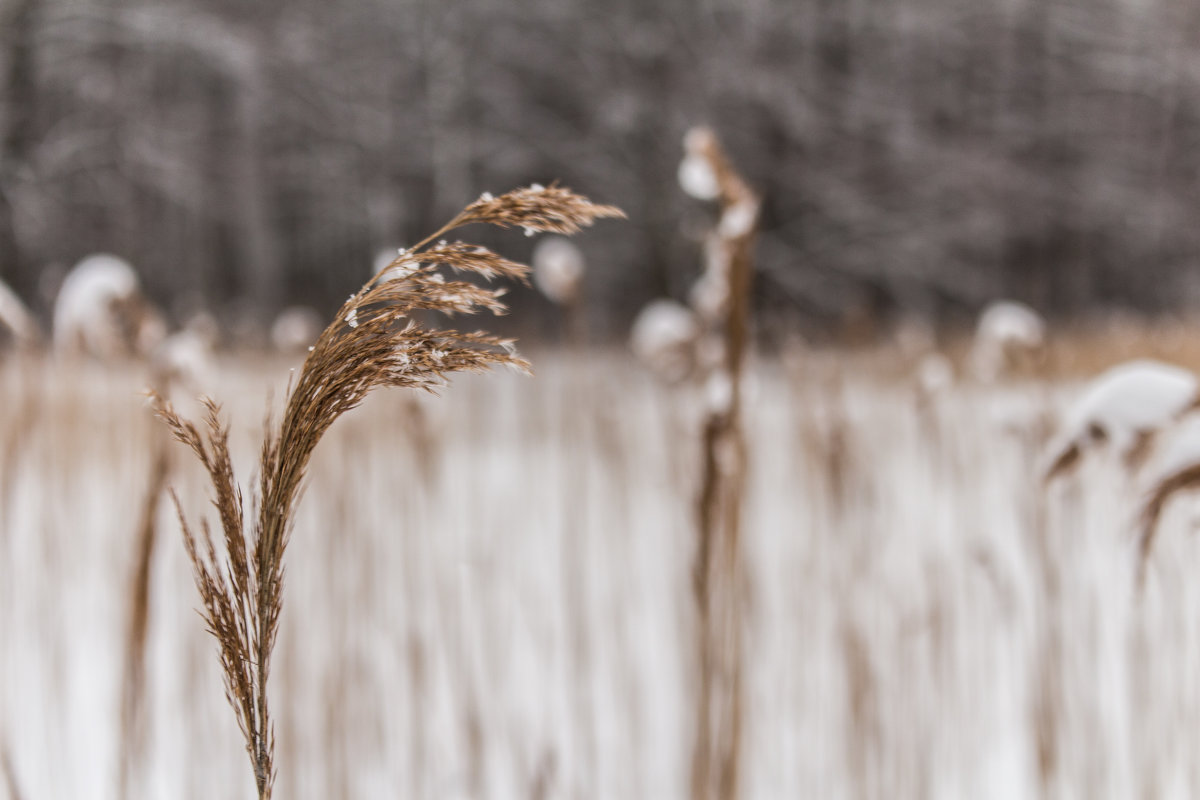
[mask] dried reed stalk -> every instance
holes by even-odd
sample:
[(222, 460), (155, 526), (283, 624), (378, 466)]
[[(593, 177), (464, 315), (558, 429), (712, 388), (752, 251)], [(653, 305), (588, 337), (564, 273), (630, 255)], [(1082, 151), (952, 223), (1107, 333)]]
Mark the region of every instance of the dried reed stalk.
[(37, 429), (43, 414), (42, 397), (37, 385), (40, 380), (32, 361), (22, 358), (17, 362), (19, 399), (15, 407), (5, 415), (9, 423), (0, 457), (0, 543), (7, 543), (12, 526), (13, 509), (17, 506), (14, 497), (18, 484), (17, 480), (21, 472), (19, 465), (21, 459), (28, 449), (30, 438)]
[(1027, 545), (1031, 551), (1037, 597), (1040, 603), (1035, 626), (1035, 647), (1031, 675), (1033, 688), (1028, 699), (1029, 722), (1035, 750), (1037, 774), (1043, 796), (1049, 796), (1062, 769), (1065, 709), (1063, 674), (1066, 647), (1062, 579), (1063, 560), (1060, 545), (1052, 535), (1043, 480), (1027, 485), (1027, 523), (1024, 527)]
[(525, 280), (528, 268), (475, 245), (437, 239), (452, 230), (474, 222), (570, 235), (601, 217), (623, 217), (617, 208), (596, 204), (559, 186), (532, 186), (497, 197), (485, 194), (464, 209), (444, 227), (392, 261), (347, 300), (311, 350), (290, 393), (278, 428), (269, 427), (261, 450), (254, 520), (247, 526), (241, 489), (236, 481), (228, 447), (229, 428), (220, 421), (219, 406), (206, 397), (203, 430), (179, 417), (167, 400), (152, 392), (153, 405), (176, 439), (190, 448), (210, 475), (223, 535), (223, 558), (204, 520), (197, 533), (188, 523), (178, 499), (172, 492), (203, 605), (203, 617), (218, 642), (226, 693), (244, 737), (260, 800), (271, 797), (274, 778), (274, 735), (268, 703), (267, 686), (282, 605), (283, 559), (307, 465), (317, 443), (339, 416), (360, 404), (373, 388), (388, 386), (435, 391), (450, 373), (485, 371), (500, 364), (527, 371), (529, 365), (514, 352), (512, 341), (480, 332), (427, 329), (414, 322), (413, 314), (423, 310), (467, 314), (487, 309), (497, 315), (507, 310), (501, 299), (505, 291), (443, 278), (441, 268), (483, 277)]
[(741, 522), (746, 466), (746, 444), (741, 422), (741, 380), (749, 329), (753, 245), (760, 200), (732, 167), (712, 130), (696, 128), (685, 139), (688, 157), (706, 163), (715, 181), (721, 216), (707, 243), (708, 261), (704, 278), (711, 302), (698, 309), (705, 321), (712, 344), (705, 349), (715, 356), (707, 366), (709, 400), (702, 430), (702, 479), (696, 506), (698, 541), (694, 572), (694, 595), (698, 616), (698, 662), (697, 731), (692, 760), (691, 793), (693, 800), (731, 800), (738, 795), (742, 715), (742, 633), (745, 586), (741, 547)]
[(1158, 528), (1162, 513), (1168, 501), (1177, 493), (1200, 487), (1200, 464), (1193, 464), (1177, 471), (1160, 480), (1150, 491), (1143, 504), (1139, 517), (1139, 530), (1140, 528), (1136, 582), (1138, 592), (1144, 587), (1146, 569)]
[(150, 615), (149, 597), (152, 580), (153, 556), (157, 540), (157, 518), (160, 499), (167, 486), (170, 465), (167, 436), (159, 429), (152, 430), (154, 450), (135, 541), (135, 565), (130, 587), (128, 624), (126, 636), (124, 681), (122, 691), (120, 744), (122, 751), (118, 776), (118, 797), (128, 797), (130, 775), (135, 759), (141, 755), (145, 738), (144, 723), (142, 714), (145, 679), (145, 654)]

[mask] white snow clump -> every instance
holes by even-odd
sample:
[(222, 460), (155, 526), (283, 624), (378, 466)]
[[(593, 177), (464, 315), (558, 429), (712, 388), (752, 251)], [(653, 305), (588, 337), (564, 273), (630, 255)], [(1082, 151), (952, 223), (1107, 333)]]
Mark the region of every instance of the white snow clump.
[(1173, 424), (1186, 412), (1195, 406), (1200, 389), (1200, 380), (1188, 370), (1153, 360), (1137, 360), (1113, 367), (1094, 379), (1069, 411), (1063, 429), (1050, 448), (1047, 477), (1052, 477), (1069, 467), (1087, 451), (1106, 443), (1127, 459), (1135, 457), (1146, 443), (1146, 438)]
[(1016, 368), (1027, 365), (1036, 359), (1044, 348), (1046, 337), (1046, 326), (1041, 317), (1026, 305), (1012, 301), (998, 301), (987, 306), (979, 317), (974, 342), (970, 357), (972, 370), (978, 380), (994, 381)]
[(578, 300), (586, 265), (584, 256), (578, 247), (567, 238), (560, 236), (550, 236), (539, 241), (535, 247), (532, 255), (533, 279), (536, 286), (546, 297), (556, 304), (568, 305)]
[(651, 302), (644, 307), (634, 322), (631, 333), (631, 346), (635, 354), (643, 363), (666, 379), (671, 381), (682, 380), (692, 371), (695, 358), (695, 348), (701, 329), (694, 313), (681, 304), (672, 300), (660, 299)]
[(165, 324), (143, 295), (134, 269), (125, 261), (112, 255), (98, 254), (83, 259), (68, 274), (56, 298), (53, 317), (54, 349), (61, 355), (90, 355), (102, 359), (149, 355), (165, 337)]

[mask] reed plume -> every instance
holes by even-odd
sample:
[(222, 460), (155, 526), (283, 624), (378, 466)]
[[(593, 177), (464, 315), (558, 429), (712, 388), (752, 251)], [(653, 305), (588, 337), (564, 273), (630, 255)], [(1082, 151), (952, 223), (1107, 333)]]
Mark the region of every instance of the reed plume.
[(314, 447), (338, 417), (360, 404), (372, 389), (387, 386), (435, 391), (450, 373), (484, 371), (502, 364), (527, 372), (529, 366), (514, 350), (512, 341), (481, 332), (430, 329), (415, 322), (414, 312), (436, 311), (451, 315), (487, 310), (502, 315), (504, 289), (444, 278), (442, 269), (483, 277), (526, 280), (528, 268), (479, 246), (438, 238), (459, 227), (476, 222), (570, 235), (598, 218), (624, 216), (616, 207), (597, 205), (565, 188), (533, 186), (495, 197), (485, 193), (435, 233), (391, 261), (345, 302), (312, 348), (289, 395), (279, 427), (268, 426), (261, 451), (253, 518), (248, 527), (241, 488), (235, 479), (228, 443), (229, 427), (221, 422), (219, 405), (207, 397), (202, 428), (180, 417), (167, 400), (151, 392), (152, 404), (177, 440), (189, 447), (209, 474), (224, 539), (221, 554), (204, 519), (198, 529), (188, 523), (177, 496), (172, 493), (203, 605), (203, 617), (218, 643), (227, 696), (245, 740), (260, 800), (270, 798), (275, 775), (274, 742), (267, 688), (283, 597), (283, 561), (304, 476)]

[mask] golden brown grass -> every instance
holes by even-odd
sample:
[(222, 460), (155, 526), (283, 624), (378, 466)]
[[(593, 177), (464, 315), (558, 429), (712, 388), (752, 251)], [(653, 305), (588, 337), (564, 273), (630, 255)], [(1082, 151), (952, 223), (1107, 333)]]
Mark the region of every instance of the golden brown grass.
[[(1196, 320), (1159, 318), (1154, 319), (1111, 319), (1052, 326), (1042, 361), (1037, 366), (1016, 370), (1013, 377), (1017, 379), (1063, 380), (1088, 378), (1120, 363), (1140, 358), (1160, 360), (1200, 372), (1200, 340), (1196, 335)], [(867, 367), (879, 373), (902, 367), (905, 372), (912, 367), (897, 359), (894, 348), (884, 347), (858, 354)], [(959, 367), (967, 362), (972, 339), (971, 331), (949, 332), (943, 345), (945, 353)]]
[(270, 798), (274, 780), (274, 738), (267, 689), (283, 598), (284, 557), (301, 488), (312, 451), (339, 416), (359, 405), (374, 388), (389, 386), (434, 391), (450, 373), (484, 371), (502, 364), (526, 371), (529, 365), (515, 353), (511, 341), (485, 333), (425, 328), (414, 320), (415, 312), (436, 311), (449, 315), (505, 311), (503, 288), (491, 289), (466, 281), (445, 279), (442, 269), (489, 278), (526, 279), (527, 268), (484, 248), (458, 241), (434, 240), (470, 222), (570, 234), (600, 218), (624, 216), (617, 208), (594, 204), (564, 188), (532, 186), (497, 197), (484, 194), (433, 235), (401, 254), (348, 299), (312, 348), (289, 395), (280, 425), (269, 427), (262, 446), (251, 520), (247, 521), (241, 488), (235, 479), (229, 448), (229, 428), (221, 422), (219, 405), (206, 397), (203, 429), (180, 417), (166, 400), (154, 393), (155, 409), (177, 440), (190, 447), (209, 475), (223, 535), (223, 553), (219, 552), (206, 520), (194, 530), (175, 497), (186, 547), (201, 596), (205, 621), (218, 643), (227, 696), (243, 734), (260, 798)]

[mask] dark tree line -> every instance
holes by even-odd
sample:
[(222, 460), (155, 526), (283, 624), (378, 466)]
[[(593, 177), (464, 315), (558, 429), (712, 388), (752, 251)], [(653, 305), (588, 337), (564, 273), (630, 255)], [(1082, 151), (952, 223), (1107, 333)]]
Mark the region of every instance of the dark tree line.
[[(364, 278), (378, 249), (409, 243), (478, 193), (554, 179), (627, 211), (631, 220), (585, 236), (594, 327), (607, 333), (621, 332), (640, 302), (660, 294), (683, 295), (697, 271), (704, 212), (683, 197), (675, 181), (682, 132), (697, 121), (711, 123), (764, 199), (757, 296), (762, 311), (820, 329), (906, 310), (944, 319), (965, 318), (991, 297), (1016, 297), (1052, 315), (1082, 314), (1098, 307), (1177, 308), (1200, 299), (1200, 69), (1200, 10), (1176, 0), (754, 0), (514, 0), (382, 0), (138, 1), (0, 0), (0, 277), (41, 310), (63, 269), (90, 252), (112, 251), (137, 265), (151, 294), (176, 315), (198, 306), (264, 318), (287, 303), (306, 302), (327, 310)], [(519, 295), (515, 304), (545, 308), (533, 295)]]

